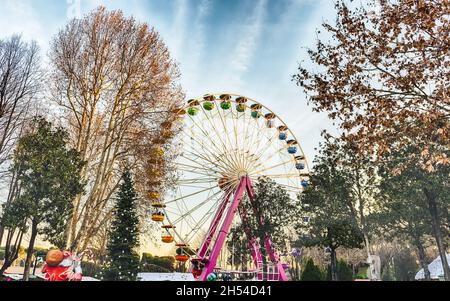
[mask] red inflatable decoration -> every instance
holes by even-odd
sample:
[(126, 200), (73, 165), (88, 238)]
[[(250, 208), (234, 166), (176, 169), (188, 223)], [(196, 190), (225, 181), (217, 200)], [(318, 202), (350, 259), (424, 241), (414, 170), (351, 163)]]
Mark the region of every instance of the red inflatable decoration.
[(75, 255), (68, 251), (63, 251), (63, 260), (56, 266), (50, 266), (53, 264), (45, 263), (42, 269), (42, 273), (44, 273), (46, 281), (82, 281), (81, 261), (80, 257)]

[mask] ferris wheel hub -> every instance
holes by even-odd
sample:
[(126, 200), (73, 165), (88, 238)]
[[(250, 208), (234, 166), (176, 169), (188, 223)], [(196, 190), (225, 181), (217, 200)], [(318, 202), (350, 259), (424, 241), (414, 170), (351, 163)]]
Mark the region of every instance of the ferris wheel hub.
[(247, 176), (248, 176), (248, 171), (246, 170), (239, 170), (238, 173), (238, 178), (239, 180)]
[[(245, 193), (249, 197), (241, 201), (251, 201), (253, 193), (252, 183), (257, 185), (261, 179), (267, 178), (283, 188), (293, 199), (307, 186), (308, 168), (305, 156), (294, 134), (280, 118), (268, 108), (252, 99), (233, 94), (207, 94), (197, 99), (190, 100), (187, 105), (176, 109), (178, 124), (180, 134), (175, 136), (177, 148), (167, 154), (176, 169), (176, 176), (169, 182), (170, 190), (165, 193), (163, 210), (166, 223), (174, 227), (166, 230), (177, 243), (190, 244), (192, 248), (180, 248), (179, 262), (197, 253), (193, 259), (191, 268), (196, 277), (205, 280), (210, 272), (214, 270), (219, 253), (226, 250), (227, 235), (242, 197)], [(244, 223), (247, 215), (241, 213), (235, 221)], [(258, 249), (256, 245), (252, 245), (248, 251), (256, 254)], [(259, 259), (254, 261), (255, 267), (259, 267)], [(272, 245), (270, 241), (264, 241), (265, 246)], [(159, 170), (160, 166), (156, 165), (152, 170)], [(279, 270), (281, 275), (283, 268), (280, 263)], [(155, 219), (162, 219), (155, 214)], [(158, 194), (158, 199), (164, 196)], [(277, 262), (276, 258), (271, 261)]]

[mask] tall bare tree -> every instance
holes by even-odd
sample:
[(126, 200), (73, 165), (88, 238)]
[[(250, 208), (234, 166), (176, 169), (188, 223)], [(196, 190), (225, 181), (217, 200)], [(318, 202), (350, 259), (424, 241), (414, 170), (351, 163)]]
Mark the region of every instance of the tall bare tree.
[(42, 76), (39, 59), (39, 48), (36, 42), (27, 43), (22, 41), (20, 36), (15, 35), (5, 40), (0, 40), (0, 165), (5, 162), (13, 147), (18, 136), (19, 130), (29, 111), (31, 102), (39, 90)]
[(53, 97), (64, 111), (64, 116), (67, 120), (73, 144), (87, 163), (82, 173), (88, 183), (86, 195), (79, 195), (74, 201), (74, 211), (70, 225), (67, 230), (67, 246), (74, 250), (81, 250), (88, 247), (91, 239), (112, 216), (111, 196), (116, 192), (120, 178), (120, 171), (125, 165), (133, 169), (139, 168), (140, 161), (149, 154), (143, 151), (155, 138), (159, 124), (165, 120), (183, 97), (181, 90), (177, 83), (179, 72), (177, 66), (171, 58), (168, 50), (156, 30), (131, 18), (124, 18), (122, 11), (107, 11), (104, 7), (100, 7), (83, 18), (71, 20), (52, 40), (50, 57), (53, 65)]
[[(6, 163), (17, 140), (20, 136), (25, 122), (30, 116), (37, 95), (41, 89), (41, 85), (43, 74), (40, 64), (39, 48), (36, 42), (25, 43), (19, 35), (14, 35), (6, 39), (0, 41), (0, 173), (2, 173), (2, 179), (10, 182), (8, 185), (9, 192), (7, 197), (5, 206), (15, 198), (15, 188), (17, 187), (13, 171), (11, 174)], [(0, 245), (1, 245), (4, 232), (4, 225), (0, 223)], [(7, 234), (14, 235), (14, 231)]]

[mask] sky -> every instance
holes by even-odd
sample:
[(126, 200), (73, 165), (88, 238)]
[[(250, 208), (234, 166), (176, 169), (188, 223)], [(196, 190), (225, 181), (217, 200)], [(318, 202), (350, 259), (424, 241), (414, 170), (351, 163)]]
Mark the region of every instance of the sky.
[(211, 92), (227, 92), (244, 95), (265, 104), (285, 122), (297, 137), (310, 163), (316, 153), (315, 149), (321, 139), (320, 134), (323, 129), (333, 130), (332, 124), (323, 113), (314, 113), (302, 91), (292, 80), (300, 62), (307, 61), (306, 48), (313, 47), (317, 36), (316, 31), (324, 21), (333, 21), (335, 13), (332, 0), (119, 0), (0, 0), (0, 39), (19, 32), (26, 40), (35, 39), (41, 47), (44, 61), (49, 62), (46, 57), (51, 39), (64, 25), (69, 19), (82, 16), (99, 5), (103, 5), (109, 9), (120, 9), (128, 16), (134, 16), (138, 21), (147, 23), (158, 31), (181, 68), (181, 84), (188, 100)]
[(316, 31), (324, 21), (333, 21), (335, 14), (333, 0), (119, 0), (0, 0), (0, 40), (14, 34), (21, 34), (25, 40), (36, 40), (41, 47), (44, 64), (50, 64), (47, 55), (50, 42), (55, 34), (72, 18), (79, 18), (100, 5), (110, 9), (121, 9), (126, 16), (134, 16), (138, 21), (147, 23), (158, 31), (181, 69), (181, 84), (188, 99), (199, 97), (207, 93), (219, 93), (224, 92), (244, 95), (262, 103), (273, 111), (286, 123), (297, 138), (310, 164), (314, 157), (321, 138), (320, 134), (323, 129), (335, 131), (333, 126), (324, 113), (314, 113), (302, 91), (292, 80), (292, 76), (296, 73), (299, 62), (307, 61), (306, 48), (313, 47), (317, 36)]

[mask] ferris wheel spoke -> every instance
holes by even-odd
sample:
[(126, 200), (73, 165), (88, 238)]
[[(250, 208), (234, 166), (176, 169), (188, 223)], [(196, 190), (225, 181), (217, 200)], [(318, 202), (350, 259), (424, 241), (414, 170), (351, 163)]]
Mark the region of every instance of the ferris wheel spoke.
[(272, 151), (264, 153), (259, 154), (259, 159), (260, 163), (255, 167), (258, 168), (264, 165), (267, 161), (274, 160), (276, 155), (278, 155), (279, 161), (286, 162), (284, 166), (289, 163), (293, 163), (294, 161), (294, 157), (286, 152), (286, 150), (284, 146), (280, 148), (275, 148), (275, 146), (274, 146)]
[[(250, 174), (259, 174), (270, 170), (275, 168), (283, 166), (289, 163), (292, 163), (292, 160), (288, 160), (281, 163), (276, 164), (268, 167), (264, 167), (263, 169), (256, 170), (251, 172)], [(260, 164), (255, 167), (259, 167), (263, 165), (262, 164)]]
[[(295, 179), (299, 179), (300, 176), (298, 172), (296, 177), (291, 177), (287, 178), (287, 183), (292, 185), (296, 185), (296, 183), (292, 180)], [(286, 165), (283, 165), (285, 172), (288, 173), (288, 171)], [(293, 161), (292, 165), (295, 166), (295, 159), (293, 158), (294, 163)], [(298, 183), (297, 182), (297, 187), (299, 187)], [(281, 154), (279, 154), (280, 156), (281, 158)]]
[[(260, 111), (261, 115), (257, 118), (252, 113), (252, 104), (259, 103), (249, 98), (244, 112), (237, 112), (237, 95), (232, 94), (230, 98), (225, 99), (231, 103), (230, 108), (225, 108), (216, 94), (211, 94), (215, 98), (208, 100), (214, 103), (213, 110), (204, 107), (204, 100), (199, 98), (198, 114), (186, 114), (181, 134), (176, 142), (181, 146), (180, 150), (176, 149), (178, 156), (173, 162), (177, 169), (176, 175), (171, 181), (169, 190), (165, 196), (166, 202), (167, 221), (177, 227), (169, 231), (174, 233), (177, 241), (187, 243), (193, 248), (202, 244), (212, 221), (217, 219), (219, 225), (224, 222), (226, 214), (213, 217), (213, 213), (221, 206), (220, 200), (224, 194), (233, 193), (238, 185), (241, 177), (246, 174), (256, 183), (262, 175), (270, 178), (288, 192), (290, 197), (302, 191), (301, 182), (301, 173), (296, 167), (296, 157), (288, 152), (288, 146), (285, 140), (279, 140), (279, 131), (277, 125), (286, 125), (278, 116), (267, 118), (266, 112), (273, 114), (268, 108), (263, 105)], [(290, 140), (295, 138), (293, 133), (288, 128), (286, 132)], [(210, 240), (217, 240), (218, 235), (216, 232)], [(228, 251), (221, 254), (226, 257), (230, 254)], [(223, 210), (230, 210), (229, 203)], [(308, 170), (307, 161), (304, 169)], [(300, 145), (297, 146), (303, 155)], [(234, 222), (239, 222), (237, 217)]]
[[(213, 123), (208, 115), (208, 111), (207, 113), (203, 108), (203, 113), (204, 111), (205, 115), (211, 126), (215, 132), (221, 143), (224, 150), (226, 150), (227, 153), (228, 151), (228, 147), (227, 149), (226, 142), (225, 144), (221, 137), (222, 135), (222, 133), (218, 131), (214, 123)], [(233, 157), (230, 157), (230, 161), (231, 161), (234, 163), (235, 167), (238, 162), (234, 160), (233, 161)]]
[[(219, 173), (220, 172), (224, 172), (222, 171), (226, 170), (223, 164), (219, 164), (217, 159), (215, 160), (197, 153), (191, 152), (186, 150), (180, 157), (184, 158), (197, 165), (199, 165), (198, 161), (200, 161), (204, 163), (206, 162), (215, 167), (219, 169), (220, 170), (210, 169)], [(202, 168), (205, 168), (205, 165), (203, 165)], [(190, 155), (191, 156), (193, 157), (191, 159)]]
[[(221, 121), (222, 125), (225, 130), (225, 135), (228, 141), (229, 145), (233, 145), (230, 138), (226, 133), (228, 133), (228, 128), (226, 124), (227, 124), (224, 119), (225, 117), (225, 113), (223, 117), (220, 110), (218, 110), (218, 114)], [(234, 159), (235, 163), (237, 159), (236, 153), (234, 153)], [(217, 104), (215, 100), (216, 106), (217, 108)]]
[[(186, 155), (181, 155), (181, 157), (191, 162), (188, 163), (193, 163), (193, 165), (188, 164), (183, 162), (176, 162), (176, 165), (184, 167), (202, 171), (203, 172), (205, 172), (209, 174), (215, 174), (220, 172), (220, 170), (209, 167), (203, 166), (205, 165), (200, 165), (197, 160), (184, 156)], [(212, 171), (213, 173), (210, 172)]]
[[(215, 206), (211, 206), (211, 207), (207, 213), (202, 217), (192, 230), (191, 236), (188, 237), (188, 241), (191, 241), (196, 235), (197, 237), (198, 231), (199, 231), (203, 228), (206, 223), (212, 216), (214, 212), (217, 208), (219, 203), (217, 202)], [(205, 233), (206, 235), (206, 230)]]
[[(233, 125), (233, 129), (235, 144), (235, 150), (234, 148), (235, 153), (235, 157), (238, 158), (238, 152), (240, 148), (238, 136), (237, 121), (238, 121), (240, 116), (238, 115), (241, 113), (237, 112), (236, 111), (236, 115), (232, 109), (229, 113), (233, 115), (232, 121)], [(238, 167), (239, 169), (239, 166)]]
[(210, 187), (205, 189), (183, 196), (177, 198), (166, 202), (165, 204), (168, 204), (175, 203), (180, 200), (184, 199), (200, 194), (208, 191), (213, 189), (215, 189)]
[[(214, 146), (214, 147), (216, 150), (217, 151), (216, 154), (220, 154), (222, 150), (221, 148), (217, 146), (213, 139), (210, 139), (209, 141), (210, 145)], [(210, 137), (210, 135), (201, 127), (195, 122), (194, 118), (190, 117), (193, 123), (194, 124), (199, 128), (206, 137)], [(227, 159), (228, 163), (232, 164), (230, 165), (235, 165), (235, 163), (230, 160), (226, 157), (224, 158)], [(204, 144), (203, 147), (205, 147)]]
[[(274, 144), (275, 137), (268, 137), (263, 133), (259, 134), (261, 135), (257, 135), (257, 139), (254, 143), (256, 146), (257, 151), (255, 155), (256, 160), (260, 160), (263, 155), (271, 150), (270, 146)], [(265, 141), (265, 142), (262, 146), (261, 144), (264, 139)]]
[(179, 216), (180, 217), (173, 222), (175, 224), (176, 224), (189, 215), (190, 215), (212, 200), (218, 195), (222, 193), (223, 192), (219, 191), (210, 196), (203, 201), (198, 204), (194, 207), (190, 209), (186, 212)]
[(252, 134), (250, 139), (250, 143), (254, 146), (258, 153), (260, 149), (261, 151), (261, 143), (262, 141), (268, 139), (266, 140), (271, 141), (271, 137), (266, 136), (267, 132), (268, 131), (264, 131), (262, 126), (259, 126), (256, 131), (254, 130), (253, 129)]
[(216, 163), (221, 161), (219, 160), (217, 160), (217, 154), (220, 154), (220, 150), (219, 152), (217, 149), (214, 151), (209, 148), (209, 146), (205, 146), (205, 144), (197, 140), (193, 135), (189, 135), (189, 138), (195, 142), (200, 146), (201, 146), (199, 151), (208, 152), (209, 154), (202, 155), (201, 155), (198, 153), (194, 154), (192, 151), (191, 153), (202, 158), (210, 161), (210, 159), (208, 159), (208, 156), (211, 155), (214, 159), (215, 157), (217, 162), (214, 163), (215, 167), (216, 166), (221, 164)]
[(276, 155), (276, 154), (286, 150), (285, 147), (282, 147), (276, 150), (271, 150), (270, 146), (270, 142), (269, 141), (262, 147), (265, 149), (256, 154), (255, 156), (260, 163), (263, 164), (265, 163), (267, 159), (273, 159), (274, 155)]
[(217, 182), (217, 179), (215, 178), (197, 178), (193, 179), (185, 179), (179, 180), (175, 183), (182, 185), (183, 184), (194, 184), (209, 183), (213, 183)]
[(255, 122), (257, 126), (251, 127), (253, 128), (249, 141), (250, 145), (254, 146), (256, 150), (258, 150), (259, 144), (255, 143), (258, 141), (261, 141), (262, 137), (267, 137), (263, 134), (265, 133), (263, 124), (259, 122)]
[[(186, 221), (184, 222), (189, 225), (189, 233), (185, 234), (183, 234), (183, 231), (179, 232), (180, 233), (176, 232), (178, 236), (181, 240), (182, 241), (188, 244), (189, 244), (190, 241), (186, 240), (187, 237), (194, 227), (197, 221), (193, 218), (192, 213), (186, 214), (186, 212), (190, 211), (184, 203), (183, 204), (186, 209), (186, 210), (182, 211), (184, 212), (184, 218), (180, 220)], [(208, 194), (207, 199), (208, 200), (214, 197), (214, 195), (211, 195), (211, 190)], [(190, 221), (188, 220), (192, 220), (192, 224)]]
[[(178, 169), (179, 171), (184, 172), (189, 174), (189, 179), (194, 179), (194, 177), (203, 178), (208, 177), (212, 179), (216, 179), (217, 180), (218, 178), (216, 174), (209, 174), (205, 172), (195, 171), (189, 170), (189, 168), (179, 166)], [(177, 183), (184, 180), (186, 178), (184, 174), (183, 176), (181, 176), (173, 182)]]
[(201, 169), (198, 170), (194, 168), (189, 167), (188, 164), (186, 164), (178, 163), (178, 170), (182, 171), (187, 172), (190, 174), (196, 174), (194, 175), (204, 176), (212, 178), (217, 178), (220, 173), (219, 171), (214, 171)]
[(295, 178), (299, 176), (298, 174), (262, 174), (260, 175), (266, 177), (271, 178)]

